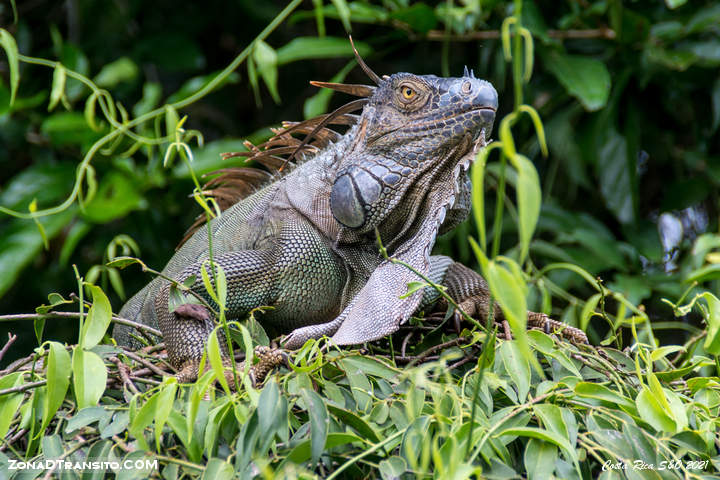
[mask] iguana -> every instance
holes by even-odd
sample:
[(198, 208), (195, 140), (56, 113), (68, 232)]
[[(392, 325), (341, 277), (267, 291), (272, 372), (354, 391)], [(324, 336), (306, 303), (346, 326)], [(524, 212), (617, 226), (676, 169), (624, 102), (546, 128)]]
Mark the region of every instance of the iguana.
[[(403, 73), (379, 77), (358, 57), (358, 62), (376, 85), (372, 86), (311, 82), (320, 86), (361, 97), (328, 114), (300, 123), (286, 123), (271, 140), (258, 147), (248, 144), (250, 151), (229, 156), (245, 155), (279, 173), (271, 174), (257, 169), (233, 167), (209, 183), (209, 193), (230, 207), (211, 222), (213, 258), (227, 276), (227, 318), (240, 319), (256, 306), (274, 307), (260, 317), (261, 323), (289, 333), (282, 344), (291, 350), (302, 346), (307, 339), (328, 335), (338, 345), (360, 344), (394, 333), (413, 313), (435, 301), (439, 295), (435, 289), (426, 288), (407, 296), (409, 282), (421, 280), (408, 267), (384, 259), (379, 253), (377, 235), (391, 257), (403, 261), (447, 289), (447, 293), (469, 314), (484, 317), (489, 313), (490, 293), (481, 275), (445, 256), (430, 255), (437, 236), (454, 228), (469, 215), (471, 185), (466, 171), (490, 135), (499, 101), (494, 86), (466, 71), (461, 79)], [(186, 304), (170, 312), (170, 282), (158, 277), (127, 302), (119, 316), (155, 326), (162, 332), (170, 361), (185, 381), (195, 378), (206, 340), (216, 324), (206, 307)], [(180, 282), (194, 282), (190, 288), (213, 304), (201, 281), (200, 267), (209, 256), (207, 228), (198, 228), (163, 269), (163, 274)], [(556, 330), (572, 341), (588, 342), (584, 332), (530, 311), (528, 326)], [(133, 345), (130, 326), (116, 325), (113, 335), (120, 344)], [(326, 127), (332, 123), (351, 126), (343, 136)], [(494, 309), (495, 320), (502, 321), (502, 311)]]

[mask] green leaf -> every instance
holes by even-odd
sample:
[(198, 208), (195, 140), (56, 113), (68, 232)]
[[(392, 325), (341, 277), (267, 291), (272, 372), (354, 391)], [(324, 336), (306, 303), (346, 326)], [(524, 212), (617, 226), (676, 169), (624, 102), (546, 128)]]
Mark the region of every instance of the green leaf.
[(407, 292), (398, 298), (403, 299), (407, 298), (411, 296), (416, 292), (424, 289), (430, 285), (424, 282), (412, 281), (413, 282), (408, 282), (407, 287)]
[[(115, 447), (115, 445), (112, 441), (107, 440), (103, 441), (94, 442), (87, 452), (87, 458), (97, 460), (105, 460), (110, 458), (111, 454)], [(101, 480), (107, 478), (107, 472), (109, 467), (104, 469), (102, 465), (99, 469), (94, 469), (90, 472), (85, 472), (82, 477), (82, 480)]]
[(116, 268), (123, 269), (131, 265), (135, 264), (139, 264), (146, 271), (146, 265), (142, 261), (138, 259), (133, 257), (119, 256), (110, 261), (106, 263), (106, 266)]
[(351, 32), (352, 30), (350, 20), (351, 12), (346, 0), (331, 0), (336, 9), (339, 16), (343, 24), (343, 26), (346, 32)]
[(686, 28), (688, 33), (698, 33), (716, 29), (718, 24), (720, 21), (720, 5), (711, 3), (706, 7), (694, 9), (692, 17), (687, 21)]
[(217, 332), (217, 328), (215, 328), (208, 337), (207, 344), (207, 355), (216, 378), (220, 383), (224, 391), (229, 395), (230, 393), (230, 389), (224, 373), (225, 368), (222, 358)]
[(85, 103), (84, 112), (84, 117), (87, 123), (93, 131), (98, 132), (101, 130), (101, 126), (97, 123), (95, 119), (96, 115), (96, 107), (98, 100), (100, 96), (100, 92), (94, 91), (87, 99)]
[(0, 44), (3, 48), (7, 56), (10, 76), (10, 85), (11, 89), (10, 106), (14, 104), (19, 83), (19, 67), (18, 50), (16, 42), (12, 35), (4, 29), (0, 29)]
[(63, 447), (60, 435), (54, 434), (44, 436), (41, 441), (43, 453), (46, 458), (57, 458), (61, 456), (63, 452)]
[(376, 431), (363, 419), (351, 411), (337, 407), (331, 404), (327, 404), (327, 407), (330, 413), (336, 417), (338, 421), (352, 428), (358, 432), (362, 438), (364, 438), (374, 443), (378, 443), (381, 441)]
[(504, 268), (494, 261), (490, 261), (487, 268), (486, 277), (492, 293), (502, 308), (504, 314), (513, 329), (513, 333), (524, 332), (526, 327), (527, 317), (527, 312), (524, 288), (524, 282), (520, 279), (516, 278), (511, 272)]
[(409, 462), (411, 466), (418, 464), (419, 457), (423, 454), (423, 450), (429, 449), (429, 445), (426, 441), (429, 431), (431, 423), (431, 417), (424, 415), (414, 420), (408, 427), (403, 436), (400, 451)]
[(85, 206), (82, 216), (87, 220), (94, 223), (107, 223), (113, 220), (124, 217), (133, 210), (147, 206), (147, 202), (142, 196), (138, 188), (137, 181), (133, 180), (125, 174), (117, 171), (113, 171), (103, 178), (99, 188), (94, 196)]
[(177, 380), (173, 377), (169, 377), (164, 380), (164, 386), (158, 395), (158, 400), (155, 409), (155, 438), (156, 448), (158, 452), (161, 451), (161, 440), (163, 427), (167, 421), (174, 404), (176, 391), (177, 391)]
[(235, 478), (235, 472), (233, 466), (229, 463), (219, 458), (211, 458), (207, 463), (201, 479), (204, 480), (222, 480), (227, 479), (229, 480)]
[(629, 224), (633, 223), (636, 217), (633, 197), (636, 193), (637, 189), (633, 179), (633, 171), (636, 167), (635, 160), (628, 157), (626, 136), (621, 135), (614, 127), (610, 127), (602, 133), (603, 141), (597, 152), (596, 172), (600, 180), (600, 189), (607, 206), (622, 223)]
[(59, 112), (46, 117), (43, 121), (40, 127), (41, 132), (48, 137), (51, 143), (55, 146), (82, 145), (93, 142), (99, 138), (100, 132), (93, 131), (87, 121), (83, 114), (76, 112)]
[(66, 434), (69, 434), (97, 422), (100, 423), (109, 421), (113, 414), (113, 412), (100, 406), (96, 406), (94, 407), (87, 407), (79, 411), (68, 420), (64, 430)]
[(683, 5), (688, 1), (686, 0), (665, 0), (665, 2), (668, 7), (668, 8), (673, 9), (677, 8)]
[(657, 361), (665, 357), (670, 354), (685, 350), (684, 346), (678, 345), (669, 345), (667, 346), (659, 347), (651, 352), (650, 359), (653, 362)]
[(408, 470), (407, 464), (404, 458), (397, 456), (392, 456), (379, 463), (378, 468), (380, 475), (383, 480), (395, 480), (400, 478)]
[(66, 71), (62, 64), (57, 64), (54, 70), (52, 86), (48, 108), (48, 112), (54, 109), (65, 93), (66, 75)]
[(510, 427), (501, 430), (495, 433), (494, 437), (497, 438), (504, 435), (511, 435), (522, 436), (536, 439), (551, 443), (564, 450), (568, 457), (577, 463), (577, 452), (569, 443), (566, 439), (554, 432), (534, 427)]
[(372, 404), (372, 395), (373, 389), (371, 384), (366, 375), (361, 370), (353, 368), (346, 368), (346, 376), (351, 389), (351, 393), (356, 403), (357, 409), (361, 412), (368, 412)]
[(273, 48), (263, 41), (259, 41), (255, 43), (253, 54), (253, 58), (257, 66), (257, 70), (267, 87), (273, 99), (276, 103), (280, 103), (280, 96), (277, 88), (278, 70), (278, 55)]
[(580, 382), (575, 385), (574, 392), (581, 397), (593, 398), (610, 402), (629, 409), (634, 409), (634, 405), (630, 399), (602, 385), (588, 382)]
[(165, 105), (165, 119), (166, 135), (172, 140), (174, 140), (180, 118), (178, 113), (176, 109), (171, 105)]
[(41, 432), (46, 429), (55, 414), (64, 401), (69, 385), (71, 369), (71, 359), (69, 354), (63, 345), (57, 342), (48, 342), (47, 379), (47, 393), (45, 397), (43, 418), (43, 422), (39, 431)]
[(524, 460), (525, 469), (528, 475), (528, 480), (552, 478), (555, 467), (555, 462), (558, 456), (558, 451), (557, 447), (551, 443), (531, 438), (525, 447)]
[(95, 76), (94, 81), (98, 86), (108, 88), (113, 88), (121, 83), (130, 82), (136, 79), (139, 74), (139, 69), (135, 63), (128, 57), (122, 57), (117, 60), (103, 66), (100, 72)]
[(376, 357), (357, 355), (350, 355), (342, 359), (343, 368), (347, 371), (353, 369), (364, 372), (365, 374), (390, 380), (398, 377), (402, 370), (397, 369), (387, 364), (382, 360)]
[(407, 24), (413, 30), (424, 35), (438, 26), (438, 19), (433, 8), (422, 2), (417, 2), (408, 7), (393, 10), (390, 16), (391, 18)]
[(314, 391), (307, 389), (302, 389), (301, 395), (305, 402), (309, 417), (310, 423), (311, 447), (311, 458), (313, 469), (324, 450), (328, 433), (329, 419), (327, 408), (323, 399)]
[(603, 62), (584, 56), (565, 54), (554, 50), (543, 58), (545, 65), (565, 88), (569, 94), (577, 98), (586, 110), (595, 111), (604, 107), (607, 103), (609, 96), (611, 84), (611, 78), (607, 68)]
[[(329, 433), (326, 440), (325, 449), (326, 450), (351, 443), (356, 443), (365, 445), (363, 439), (356, 435), (351, 433)], [(293, 448), (287, 456), (286, 460), (298, 464), (306, 463), (311, 457), (311, 441), (303, 441)]]
[(36, 307), (36, 313), (47, 313), (52, 310), (56, 307), (61, 305), (71, 304), (75, 302), (72, 300), (68, 300), (63, 297), (59, 294), (55, 292), (48, 294), (48, 298), (49, 304)]
[(673, 420), (666, 412), (655, 397), (655, 396), (648, 387), (643, 386), (636, 399), (637, 408), (641, 418), (646, 422), (652, 426), (655, 430), (665, 432), (676, 433), (677, 424)]
[[(128, 432), (133, 435), (144, 450), (149, 450), (150, 448), (145, 438), (144, 433), (145, 428), (153, 421), (155, 413), (155, 409), (159, 394), (157, 393), (150, 397), (144, 405), (135, 413), (132, 408), (133, 404), (131, 401), (130, 418), (130, 424), (128, 428)], [(139, 395), (139, 394), (132, 398), (135, 402)]]
[(516, 189), (516, 193), (518, 201), (519, 227), (521, 249), (520, 258), (520, 263), (522, 263), (527, 255), (529, 247), (538, 219), (542, 200), (540, 184), (538, 175), (534, 165), (529, 159), (522, 155), (516, 154), (511, 160), (518, 173)]
[(100, 342), (105, 334), (111, 321), (112, 313), (112, 309), (109, 300), (100, 287), (94, 285), (90, 285), (90, 290), (92, 295), (93, 303), (88, 312), (87, 316), (83, 324), (83, 329), (80, 339), (80, 346), (87, 350), (92, 348)]
[(107, 369), (103, 361), (98, 355), (93, 352), (83, 350), (79, 345), (73, 349), (72, 362), (73, 386), (77, 405), (79, 409), (91, 406), (96, 406), (101, 398), (106, 386), (107, 376)]
[[(19, 409), (24, 397), (24, 393), (14, 393), (0, 396), (0, 438), (4, 438), (8, 431), (11, 423)], [(22, 372), (15, 372), (0, 378), (0, 389), (4, 389), (13, 387), (17, 387), (24, 384)]]
[[(343, 57), (353, 57), (354, 55), (352, 48), (347, 38), (329, 37), (298, 37), (277, 50), (277, 65), (280, 66), (292, 62), (301, 60)], [(362, 57), (368, 56), (372, 51), (368, 44), (361, 42), (355, 42), (355, 46)]]
[(523, 404), (530, 390), (530, 365), (518, 347), (516, 342), (511, 341), (501, 344), (498, 353), (499, 357), (502, 361), (506, 371), (512, 380), (512, 382), (518, 393), (518, 401)]
[(714, 355), (720, 355), (720, 300), (711, 293), (706, 291), (703, 295), (709, 307), (705, 318), (707, 325), (707, 335), (704, 343), (704, 347), (706, 351)]

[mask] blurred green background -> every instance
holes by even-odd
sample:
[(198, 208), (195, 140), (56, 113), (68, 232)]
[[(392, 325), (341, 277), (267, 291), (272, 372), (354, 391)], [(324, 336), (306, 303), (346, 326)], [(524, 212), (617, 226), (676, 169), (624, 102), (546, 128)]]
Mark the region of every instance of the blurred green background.
[[(695, 281), (717, 295), (718, 257), (718, 186), (720, 182), (720, 3), (709, 1), (529, 0), (522, 3), (522, 24), (532, 33), (534, 66), (523, 100), (538, 110), (545, 126), (550, 156), (541, 156), (530, 120), (524, 120), (513, 129), (519, 150), (532, 159), (541, 177), (544, 205), (530, 253), (536, 268), (555, 261), (577, 264), (646, 310), (654, 323), (673, 321), (672, 310), (660, 299), (678, 300)], [(460, 76), (465, 65), (497, 87), (501, 101), (498, 120), (513, 109), (513, 75), (501, 47), (500, 30), (503, 20), (514, 13), (514, 2), (504, 0), (427, 2), (404, 0), (366, 2), (307, 0), (255, 52), (222, 87), (179, 112), (189, 117), (184, 127), (202, 132), (206, 145), (194, 149), (196, 170), (202, 174), (222, 166), (218, 153), (240, 149), (244, 138), (260, 141), (283, 120), (297, 120), (347, 102), (344, 96), (318, 93), (309, 80), (343, 79), (350, 83), (368, 83), (360, 68), (354, 68), (346, 34), (349, 27), (367, 63), (380, 75), (398, 72)], [(0, 4), (0, 25), (14, 35), (21, 54), (57, 60), (111, 92), (131, 118), (190, 94), (227, 66), (284, 7), (286, 2), (168, 2), (70, 0), (63, 2), (27, 0), (17, 3), (17, 23), (10, 2)], [(77, 205), (40, 221), (50, 241), (47, 250), (34, 222), (0, 214), (0, 314), (33, 312), (54, 291), (66, 296), (77, 288), (72, 265), (111, 294), (114, 310), (151, 278), (134, 267), (121, 272), (102, 268), (112, 244), (116, 254), (137, 254), (150, 266), (160, 270), (201, 208), (188, 196), (193, 187), (187, 169), (177, 162), (171, 170), (162, 168), (165, 145), (135, 149), (128, 140), (94, 156), (97, 193), (82, 212)], [(9, 108), (8, 65), (0, 54), (0, 206), (25, 212), (35, 199), (40, 209), (61, 203), (71, 192), (77, 165), (94, 141), (110, 130), (106, 122), (94, 131), (83, 114), (91, 90), (68, 78), (64, 97), (49, 111), (53, 69), (21, 62), (20, 86), (15, 104)], [(559, 269), (531, 289), (530, 308), (551, 310), (555, 317), (577, 325), (585, 301), (594, 291), (577, 275)], [(466, 237), (476, 232), (470, 221), (438, 243), (436, 250), (474, 266)], [(36, 341), (28, 322), (0, 323), (0, 343), (10, 330), (22, 337), (2, 361), (27, 354)], [(512, 254), (518, 239), (511, 194), (502, 226), (501, 253)], [(44, 336), (71, 342), (76, 336), (76, 321), (49, 320)], [(487, 217), (492, 221), (499, 165), (492, 155), (485, 184)], [(162, 127), (151, 123), (136, 131), (149, 135)], [(141, 251), (123, 250), (130, 243), (128, 235)]]

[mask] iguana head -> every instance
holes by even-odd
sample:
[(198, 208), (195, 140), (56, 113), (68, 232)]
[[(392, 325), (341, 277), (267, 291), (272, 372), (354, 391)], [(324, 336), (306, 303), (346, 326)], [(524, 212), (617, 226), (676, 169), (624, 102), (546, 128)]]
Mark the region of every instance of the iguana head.
[[(352, 152), (341, 161), (331, 192), (331, 210), (337, 221), (349, 228), (370, 231), (381, 223), (393, 209), (400, 206), (411, 208), (413, 199), (407, 199), (408, 192), (415, 192), (416, 197), (424, 195), (422, 187), (437, 179), (441, 169), (453, 171), (460, 160), (477, 143), (482, 143), (489, 138), (498, 104), (497, 92), (490, 83), (476, 78), (466, 70), (464, 76), (457, 78), (443, 78), (432, 75), (419, 75), (400, 73), (378, 79), (378, 84), (369, 96), (355, 132), (358, 139)], [(451, 190), (455, 185), (446, 185)]]
[(431, 155), (433, 149), (451, 149), (469, 134), (475, 141), (483, 131), (489, 137), (498, 103), (497, 93), (490, 83), (468, 74), (459, 78), (443, 78), (432, 75), (416, 75), (408, 73), (397, 73), (384, 79), (370, 98), (367, 108), (366, 147), (371, 152), (385, 152), (388, 148), (394, 151), (400, 145), (415, 144)]

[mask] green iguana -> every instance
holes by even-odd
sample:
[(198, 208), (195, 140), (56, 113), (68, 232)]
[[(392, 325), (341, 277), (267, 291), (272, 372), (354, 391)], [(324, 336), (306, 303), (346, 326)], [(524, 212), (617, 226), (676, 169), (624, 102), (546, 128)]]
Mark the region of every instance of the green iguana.
[[(491, 84), (466, 71), (461, 79), (401, 73), (379, 78), (358, 58), (359, 63), (377, 86), (336, 84), (317, 82), (313, 84), (362, 97), (328, 114), (300, 123), (286, 123), (271, 140), (247, 152), (226, 155), (251, 157), (255, 161), (281, 173), (273, 175), (254, 168), (233, 168), (209, 183), (210, 193), (229, 207), (211, 223), (213, 258), (223, 269), (227, 279), (227, 317), (238, 320), (258, 306), (273, 306), (259, 318), (261, 323), (289, 333), (282, 344), (291, 350), (302, 346), (307, 339), (329, 335), (337, 345), (357, 344), (378, 339), (394, 332), (418, 310), (432, 303), (440, 295), (430, 287), (406, 297), (409, 282), (421, 280), (408, 268), (384, 259), (379, 253), (376, 233), (390, 256), (400, 260), (447, 288), (447, 292), (469, 315), (488, 316), (490, 294), (482, 276), (446, 256), (430, 255), (437, 236), (452, 229), (467, 217), (470, 207), (470, 184), (467, 171), (476, 154), (490, 136), (498, 103), (497, 93)], [(158, 277), (126, 303), (119, 316), (160, 328), (171, 364), (180, 370), (182, 380), (195, 379), (206, 340), (216, 323), (205, 306), (186, 304), (170, 311), (170, 283)], [(209, 255), (207, 228), (200, 228), (181, 246), (162, 272), (180, 283), (195, 277), (191, 289), (212, 303), (201, 281), (200, 268)], [(588, 342), (584, 332), (530, 311), (527, 326), (559, 331), (562, 336), (577, 342)], [(132, 328), (117, 324), (113, 334), (120, 344), (137, 346), (130, 334)], [(331, 124), (351, 125), (343, 136), (326, 127)], [(502, 323), (502, 312), (496, 307), (493, 318)], [(292, 135), (305, 135), (304, 141)]]

